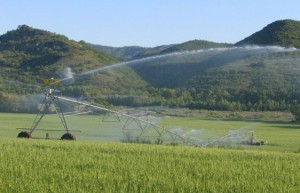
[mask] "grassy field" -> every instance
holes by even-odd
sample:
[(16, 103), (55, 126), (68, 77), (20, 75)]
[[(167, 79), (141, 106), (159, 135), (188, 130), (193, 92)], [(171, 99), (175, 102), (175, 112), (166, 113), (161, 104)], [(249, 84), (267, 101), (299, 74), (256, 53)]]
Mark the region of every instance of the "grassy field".
[[(288, 152), (300, 151), (300, 124), (284, 121), (268, 121), (246, 120), (225, 119), (217, 118), (182, 117), (173, 117), (166, 116), (153, 120), (168, 129), (176, 128), (180, 128), (183, 133), (187, 133), (190, 131), (199, 131), (197, 138), (203, 138), (203, 143), (206, 143), (213, 139), (226, 135), (231, 131), (237, 131), (243, 128), (249, 137), (253, 129), (258, 140), (267, 140), (269, 144), (262, 146), (243, 146), (236, 144), (232, 147), (236, 148)], [(124, 134), (122, 128), (125, 121), (122, 117), (120, 122), (110, 120), (102, 122), (103, 116), (82, 115), (84, 116), (74, 116), (66, 117), (66, 119), (68, 126), (71, 130), (79, 130), (82, 132), (71, 131), (79, 141), (95, 141), (118, 142), (124, 140)], [(15, 138), (21, 130), (17, 130), (16, 128), (30, 128), (35, 116), (32, 114), (12, 114), (0, 113), (0, 136)], [(37, 129), (42, 129), (34, 131), (33, 136), (36, 137), (45, 138), (45, 134), (48, 133), (50, 137), (59, 139), (64, 133), (64, 131), (49, 132), (43, 129), (53, 129), (62, 130), (62, 127), (57, 116), (49, 116), (44, 117)], [(149, 135), (156, 135), (150, 132)], [(166, 140), (165, 143), (172, 143)], [(134, 125), (130, 125), (130, 127), (134, 127)]]
[[(0, 113), (0, 148), (0, 192), (6, 193), (15, 192), (100, 192), (214, 192), (299, 192), (300, 186), (300, 156), (299, 152), (300, 144), (300, 130), (299, 125), (290, 122), (278, 121), (246, 121), (214, 118), (184, 117), (162, 117), (156, 121), (168, 128), (182, 128), (183, 131), (198, 130), (203, 134), (211, 136), (220, 136), (225, 135), (231, 130), (236, 130), (243, 128), (254, 129), (258, 138), (267, 139), (269, 143), (263, 146), (235, 146), (234, 149), (189, 147), (185, 146), (134, 144), (120, 143), (123, 134), (119, 122), (103, 122), (102, 117), (89, 115), (73, 117), (66, 117), (69, 128), (76, 130), (81, 129), (82, 133), (74, 133), (79, 140), (75, 141), (20, 139), (16, 138), (19, 131), (15, 128), (30, 128), (35, 115), (25, 114), (12, 114)], [(57, 116), (46, 116), (39, 127), (41, 129), (62, 129)], [(51, 137), (59, 138), (64, 132), (59, 131), (50, 133)], [(37, 130), (34, 134), (43, 138), (46, 131)]]
[(245, 121), (226, 119), (204, 119), (184, 117), (183, 118), (173, 117), (161, 119), (161, 124), (166, 125), (170, 127), (174, 127), (182, 125), (187, 129), (203, 129), (208, 133), (215, 136), (221, 136), (225, 135), (230, 131), (240, 130), (238, 129), (243, 128), (248, 129), (248, 132), (255, 131), (255, 134), (258, 140), (267, 140), (268, 144), (261, 146), (243, 146), (238, 148), (243, 148), (261, 150), (289, 152), (300, 151), (300, 124), (298, 123), (278, 121)]
[(0, 141), (0, 192), (5, 193), (16, 192), (20, 193), (37, 192), (134, 192), (173, 192), (260, 192), (299, 192), (300, 186), (300, 154), (295, 153), (263, 152), (248, 150), (231, 150), (208, 148), (197, 148), (178, 146), (172, 146), (94, 142), (18, 139), (6, 138), (2, 137)]

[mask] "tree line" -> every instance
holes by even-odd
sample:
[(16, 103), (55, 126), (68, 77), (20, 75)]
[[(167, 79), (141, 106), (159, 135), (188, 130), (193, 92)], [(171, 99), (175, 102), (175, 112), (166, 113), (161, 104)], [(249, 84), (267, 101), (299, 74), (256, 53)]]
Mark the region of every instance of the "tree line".
[[(300, 115), (300, 101), (296, 100), (300, 98), (300, 92), (291, 92), (283, 97), (283, 93), (267, 93), (263, 91), (259, 92), (255, 92), (251, 90), (234, 93), (231, 93), (226, 90), (212, 91), (206, 92), (198, 90), (194, 88), (175, 88), (177, 89), (147, 87), (140, 90), (133, 90), (129, 93), (119, 91), (114, 93), (109, 90), (105, 93), (100, 90), (90, 86), (68, 86), (61, 90), (63, 95), (82, 99), (95, 104), (133, 107), (150, 106), (184, 107), (192, 109), (220, 110), (225, 111), (290, 111), (295, 115)], [(36, 113), (38, 109), (39, 104), (43, 98), (43, 95), (30, 95), (10, 94), (0, 93), (0, 112), (18, 112)], [(295, 117), (298, 121), (300, 117)]]

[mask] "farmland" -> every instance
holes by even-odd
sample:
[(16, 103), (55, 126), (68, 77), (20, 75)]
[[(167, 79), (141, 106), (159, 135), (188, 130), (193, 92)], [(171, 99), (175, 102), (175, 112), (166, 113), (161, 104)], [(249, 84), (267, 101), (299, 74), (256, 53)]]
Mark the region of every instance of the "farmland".
[[(186, 129), (204, 129), (211, 134), (221, 136), (232, 130), (247, 126), (255, 129), (257, 137), (268, 140), (268, 144), (264, 146), (232, 147), (234, 149), (189, 147), (183, 146), (136, 144), (120, 143), (119, 134), (113, 134), (102, 126), (98, 127), (101, 119), (95, 116), (79, 116), (75, 118), (67, 117), (70, 129), (82, 129), (82, 133), (74, 133), (78, 140), (74, 141), (19, 139), (15, 138), (18, 132), (15, 128), (24, 127), (30, 127), (34, 116), (29, 114), (10, 114), (0, 113), (0, 128), (1, 133), (0, 142), (0, 192), (120, 192), (297, 192), (300, 188), (299, 162), (300, 158), (299, 150), (300, 146), (299, 137), (300, 131), (299, 126), (295, 123), (279, 121), (249, 121), (222, 119), (207, 119), (196, 117), (163, 117), (158, 120), (161, 124), (167, 127), (182, 127)], [(55, 116), (47, 116), (40, 128), (59, 128), (59, 124), (56, 125)], [(58, 138), (62, 133), (54, 134), (50, 133)], [(107, 142), (110, 135), (113, 142)], [(115, 123), (111, 123), (113, 128)]]
[(133, 144), (68, 141), (36, 140), (2, 138), (0, 156), (0, 192), (7, 192), (125, 192), (255, 192), (297, 192), (300, 187), (299, 163), (300, 155), (293, 153), (282, 153), (235, 150), (209, 149), (174, 146), (143, 145)]
[[(167, 116), (160, 117), (156, 117), (153, 121), (167, 128), (182, 128), (183, 132), (188, 132), (192, 130), (197, 130), (202, 131), (198, 137), (204, 139), (203, 144), (214, 138), (226, 135), (231, 131), (235, 131), (245, 127), (248, 136), (253, 129), (258, 140), (267, 140), (268, 144), (264, 146), (241, 146), (237, 144), (232, 148), (247, 149), (252, 149), (268, 151), (291, 152), (299, 151), (300, 147), (300, 124), (288, 121), (270, 121), (248, 120), (221, 118), (212, 118), (196, 116), (181, 117)], [(92, 141), (119, 142), (124, 140), (124, 134), (122, 131), (123, 122), (117, 122), (110, 120), (107, 122), (102, 122), (103, 116), (91, 115), (86, 115), (82, 116), (74, 116), (66, 117), (66, 120), (70, 129), (75, 131), (71, 131), (79, 141)], [(35, 116), (34, 114), (12, 114), (0, 113), (0, 126), (1, 136), (4, 137), (16, 138), (16, 137), (20, 131), (15, 128), (30, 128)], [(53, 129), (62, 130), (62, 127), (57, 116), (52, 115), (50, 116), (45, 116), (38, 127), (41, 130), (34, 131), (33, 136), (44, 138), (47, 131), (43, 129)], [(59, 131), (55, 132), (49, 132), (50, 138), (60, 138), (64, 133), (64, 131)], [(166, 145), (171, 141), (165, 141)], [(75, 132), (79, 130), (82, 132)], [(134, 125), (130, 125), (132, 128)]]

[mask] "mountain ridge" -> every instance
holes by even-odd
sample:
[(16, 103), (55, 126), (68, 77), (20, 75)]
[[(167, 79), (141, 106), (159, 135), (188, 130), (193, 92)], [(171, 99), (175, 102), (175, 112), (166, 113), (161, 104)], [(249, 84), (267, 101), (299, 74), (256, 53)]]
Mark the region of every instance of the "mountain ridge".
[[(288, 19), (275, 21), (265, 26), (262, 30), (258, 31), (238, 42), (233, 44), (227, 43), (219, 43), (210, 41), (202, 40), (191, 40), (186, 42), (168, 45), (159, 46), (152, 48), (142, 47), (136, 46), (114, 47), (97, 45), (89, 44), (93, 47), (100, 51), (110, 54), (114, 56), (122, 61), (126, 60), (135, 59), (158, 55), (174, 52), (186, 51), (204, 49), (214, 48), (219, 47), (242, 46), (247, 45), (271, 45), (287, 47), (291, 47), (300, 48), (300, 21)], [(126, 54), (127, 50), (136, 49), (135, 54)], [(109, 51), (105, 50), (109, 48)]]
[(291, 47), (300, 48), (300, 21), (293, 20), (289, 19), (284, 19), (286, 20), (280, 20), (273, 22), (265, 27), (261, 30), (255, 33), (236, 43), (235, 45), (268, 45), (276, 45), (286, 47)]
[(233, 44), (223, 43), (218, 43), (210, 41), (202, 40), (193, 40), (185, 42), (176, 44), (164, 45), (153, 47), (142, 47), (136, 46), (114, 47), (106, 46), (90, 44), (88, 45), (100, 51), (110, 54), (119, 59), (123, 61), (142, 58), (158, 55), (166, 54), (174, 52), (178, 52), (194, 50), (205, 49), (223, 47), (229, 47)]
[[(78, 42), (71, 40), (64, 36), (23, 25), (0, 36), (0, 64), (1, 68), (0, 87), (0, 110), (13, 108), (5, 106), (13, 95), (40, 93), (42, 89), (24, 88), (26, 84), (36, 84), (44, 78), (56, 77), (60, 78), (65, 68), (70, 67), (75, 77), (75, 82), (67, 85), (60, 85), (59, 88), (64, 95), (80, 97), (94, 97), (94, 103), (108, 103), (116, 105), (140, 106), (147, 105), (161, 105), (185, 107), (202, 109), (235, 110), (288, 110), (295, 100), (300, 99), (300, 54), (299, 50), (288, 50), (284, 48), (268, 47), (242, 47), (249, 44), (242, 40), (234, 45), (211, 42), (203, 40), (193, 40), (183, 43), (152, 48), (132, 47), (126, 47), (116, 51), (125, 60), (127, 53), (129, 58), (142, 58), (131, 62), (122, 63), (109, 54), (98, 51), (89, 44), (82, 41)], [(104, 67), (106, 71), (92, 72), (87, 76), (79, 76), (83, 72)], [(116, 97), (101, 98), (97, 96), (114, 96), (124, 95), (127, 97)], [(285, 42), (275, 41), (273, 45), (281, 46)], [(297, 30), (292, 32), (287, 31), (284, 35), (289, 34), (298, 34)], [(13, 85), (8, 82), (20, 82), (24, 84)], [(261, 37), (258, 32), (249, 37)], [(298, 23), (288, 21), (289, 25), (293, 26)], [(113, 64), (119, 64), (113, 68), (109, 66)], [(275, 25), (277, 30), (280, 23)], [(272, 29), (267, 25), (265, 29)], [(269, 30), (263, 30), (264, 34)], [(110, 50), (110, 46), (104, 49)], [(153, 56), (149, 59), (144, 57)], [(293, 27), (287, 29), (298, 29)]]

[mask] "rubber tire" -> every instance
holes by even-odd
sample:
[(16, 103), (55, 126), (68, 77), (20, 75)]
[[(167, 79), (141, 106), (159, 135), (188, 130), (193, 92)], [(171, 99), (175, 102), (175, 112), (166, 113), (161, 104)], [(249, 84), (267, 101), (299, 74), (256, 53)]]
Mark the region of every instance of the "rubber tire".
[(61, 140), (76, 140), (75, 136), (69, 133), (64, 133), (66, 134), (62, 135)]
[(24, 131), (23, 131), (19, 133), (17, 137), (20, 138), (31, 138), (31, 136), (28, 132)]

